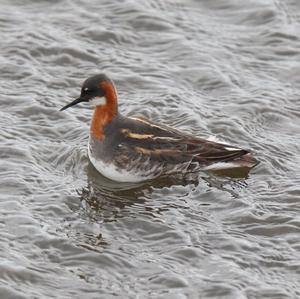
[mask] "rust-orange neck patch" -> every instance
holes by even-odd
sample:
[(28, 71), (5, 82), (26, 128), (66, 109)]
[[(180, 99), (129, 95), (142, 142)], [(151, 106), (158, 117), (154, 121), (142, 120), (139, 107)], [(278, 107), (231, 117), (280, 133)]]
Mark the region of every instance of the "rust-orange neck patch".
[(100, 140), (104, 140), (105, 136), (104, 131), (104, 127), (113, 120), (113, 119), (117, 114), (118, 108), (117, 95), (116, 90), (112, 82), (106, 81), (100, 82), (102, 88), (105, 92), (106, 104), (97, 106), (95, 108), (91, 124), (91, 133), (93, 137)]

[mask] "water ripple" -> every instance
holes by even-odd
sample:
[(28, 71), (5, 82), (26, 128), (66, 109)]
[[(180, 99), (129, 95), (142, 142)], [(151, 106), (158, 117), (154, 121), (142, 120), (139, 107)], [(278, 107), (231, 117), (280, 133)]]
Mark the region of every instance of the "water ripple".
[[(221, 1), (130, 1), (19, 1), (1, 1), (0, 8), (1, 44), (0, 55), (1, 72), (0, 117), (1, 130), (0, 163), (0, 261), (1, 298), (140, 298), (299, 298), (299, 235), (300, 231), (299, 206), (299, 149), (299, 72), (299, 41), (300, 7), (297, 1)], [(63, 113), (57, 110), (79, 95), (80, 85), (85, 78), (98, 72), (105, 72), (113, 78), (118, 88), (121, 112), (125, 114), (139, 114), (202, 137), (215, 136), (222, 140), (251, 149), (260, 162), (247, 179), (241, 181), (200, 173), (197, 180), (165, 179), (135, 185), (114, 183), (99, 175), (88, 160), (86, 147), (92, 110), (82, 104)]]

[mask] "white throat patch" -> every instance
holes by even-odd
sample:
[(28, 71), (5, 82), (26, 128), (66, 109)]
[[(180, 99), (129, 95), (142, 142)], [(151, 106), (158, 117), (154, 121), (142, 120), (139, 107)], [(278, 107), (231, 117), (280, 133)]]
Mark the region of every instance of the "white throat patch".
[(106, 105), (104, 104), (106, 104), (106, 98), (104, 97), (96, 97), (94, 98), (89, 101), (92, 106)]

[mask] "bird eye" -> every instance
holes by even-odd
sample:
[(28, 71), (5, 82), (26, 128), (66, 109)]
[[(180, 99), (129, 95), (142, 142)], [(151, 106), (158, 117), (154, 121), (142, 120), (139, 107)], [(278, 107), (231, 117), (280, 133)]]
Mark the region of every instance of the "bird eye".
[(86, 87), (82, 89), (82, 93), (86, 94), (90, 94), (94, 91), (93, 90), (87, 87)]

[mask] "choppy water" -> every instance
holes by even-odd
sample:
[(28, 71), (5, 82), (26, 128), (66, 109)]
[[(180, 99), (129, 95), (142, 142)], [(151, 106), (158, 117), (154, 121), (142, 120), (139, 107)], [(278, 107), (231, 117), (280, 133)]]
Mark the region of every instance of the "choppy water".
[[(4, 1), (0, 2), (0, 128), (0, 298), (273, 298), (300, 298), (300, 143), (300, 5), (298, 0), (254, 0), (248, 1), (222, 0), (182, 1), (178, 0), (112, 1)], [(89, 165), (86, 148), (91, 108), (84, 105), (62, 112), (57, 110), (79, 94), (81, 82), (87, 77), (103, 70), (115, 80), (120, 96), (120, 110), (125, 114), (138, 113), (193, 134), (204, 136), (214, 135), (233, 144), (252, 149), (261, 162), (246, 181), (234, 182), (224, 178), (201, 175), (198, 184), (158, 181), (137, 186), (122, 186), (108, 182)]]

